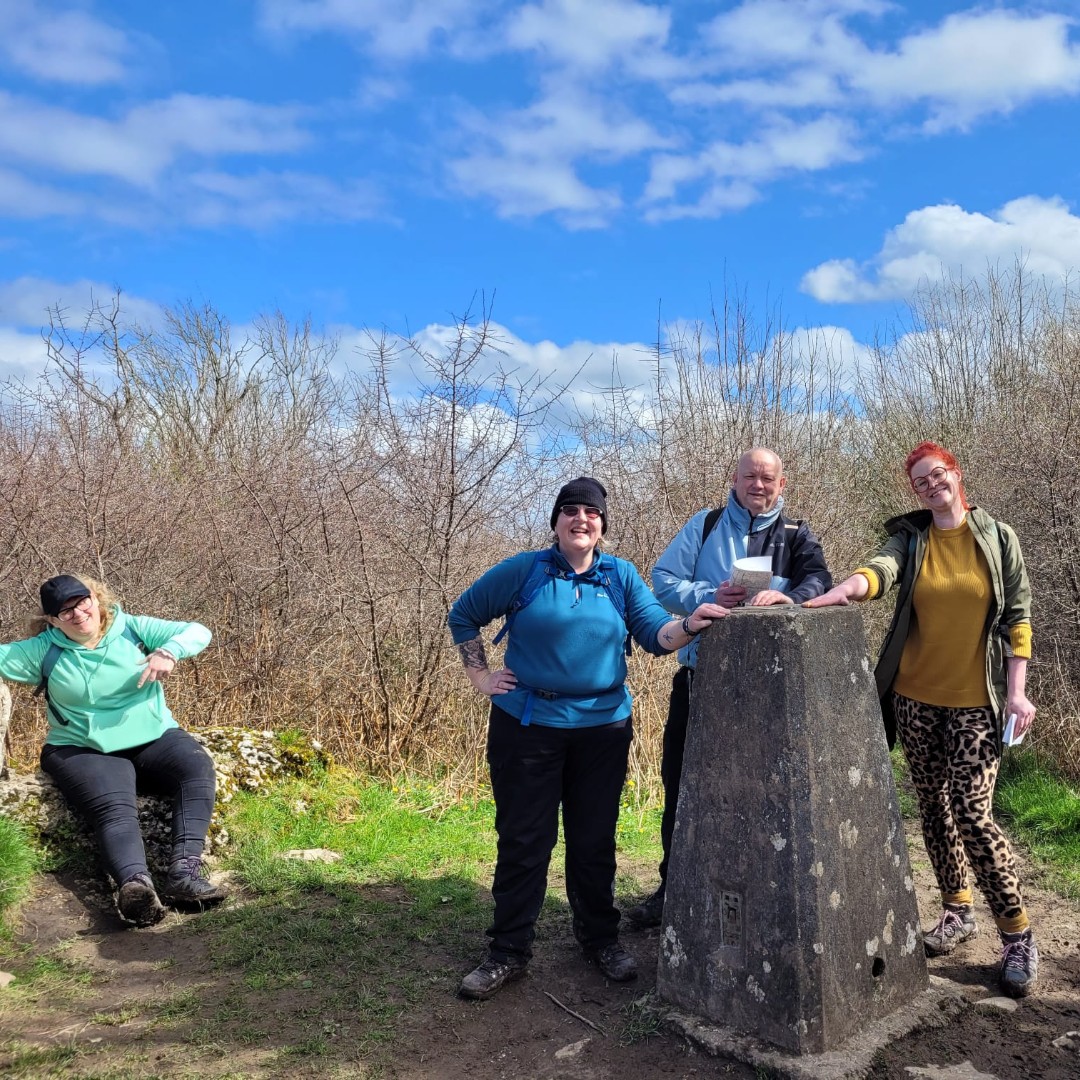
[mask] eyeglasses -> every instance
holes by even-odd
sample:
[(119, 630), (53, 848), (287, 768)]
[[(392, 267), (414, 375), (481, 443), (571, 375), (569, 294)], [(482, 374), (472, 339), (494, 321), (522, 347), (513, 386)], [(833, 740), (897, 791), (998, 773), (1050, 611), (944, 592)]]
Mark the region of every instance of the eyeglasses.
[(949, 470), (945, 467), (936, 467), (926, 476), (912, 480), (912, 487), (917, 494), (924, 494), (932, 486), (936, 486), (946, 479)]
[(69, 622), (73, 619), (76, 612), (86, 613), (90, 608), (93, 601), (91, 595), (81, 599), (76, 603), (59, 611), (56, 616), (60, 621)]
[(586, 518), (590, 520), (594, 520), (602, 516), (601, 510), (595, 506), (574, 504), (563, 504), (560, 508), (561, 514), (566, 517), (571, 518), (577, 517), (580, 511), (584, 511)]

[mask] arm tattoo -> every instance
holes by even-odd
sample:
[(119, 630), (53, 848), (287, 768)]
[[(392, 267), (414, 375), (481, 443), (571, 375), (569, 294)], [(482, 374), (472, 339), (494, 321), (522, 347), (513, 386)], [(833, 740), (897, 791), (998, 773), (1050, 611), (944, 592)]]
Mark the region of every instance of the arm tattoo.
[(465, 667), (486, 670), (487, 666), (486, 655), (482, 638), (479, 637), (459, 644), (458, 649)]

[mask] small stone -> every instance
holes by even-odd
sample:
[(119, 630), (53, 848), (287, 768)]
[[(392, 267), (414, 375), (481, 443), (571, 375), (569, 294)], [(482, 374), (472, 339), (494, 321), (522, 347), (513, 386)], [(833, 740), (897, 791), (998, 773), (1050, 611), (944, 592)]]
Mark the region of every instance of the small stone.
[(0, 989), (5, 988), (15, 981), (16, 977), (15, 975), (7, 972), (0, 971)]
[(1005, 1012), (1014, 1012), (1020, 1007), (1017, 1001), (1007, 997), (1001, 996), (985, 997), (974, 1002), (974, 1007), (986, 1010), (997, 1010)]
[(908, 1066), (905, 1070), (908, 1074), (928, 1080), (998, 1080), (995, 1076), (981, 1072), (975, 1069), (969, 1061), (965, 1061), (956, 1066), (950, 1065), (946, 1066), (930, 1065), (923, 1067)]
[(587, 1046), (591, 1039), (587, 1037), (583, 1039), (563, 1047), (555, 1052), (554, 1057), (560, 1060), (564, 1060), (576, 1057)]
[(1052, 1044), (1055, 1048), (1074, 1051), (1080, 1054), (1080, 1031), (1071, 1031), (1053, 1040)]
[(341, 854), (327, 849), (318, 848), (316, 849), (294, 849), (281, 853), (282, 858), (300, 861), (332, 863), (342, 859)]

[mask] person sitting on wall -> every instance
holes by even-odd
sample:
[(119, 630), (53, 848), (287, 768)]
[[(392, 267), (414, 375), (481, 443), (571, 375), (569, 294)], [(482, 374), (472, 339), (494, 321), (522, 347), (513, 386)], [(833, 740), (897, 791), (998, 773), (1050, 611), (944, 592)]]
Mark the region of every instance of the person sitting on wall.
[[(803, 521), (793, 521), (783, 515), (785, 478), (781, 458), (771, 449), (757, 447), (742, 453), (732, 478), (732, 488), (725, 506), (715, 511), (702, 510), (691, 518), (660, 556), (652, 572), (653, 590), (662, 604), (675, 615), (685, 615), (703, 601), (714, 602), (728, 609), (745, 602), (753, 606), (792, 604), (820, 595), (833, 584), (819, 541)], [(628, 918), (640, 928), (660, 925), (681, 777), (698, 643), (696, 638), (678, 652), (680, 666), (673, 679), (668, 717), (664, 730), (661, 769), (664, 797), (661, 832), (663, 854), (659, 869), (661, 883), (653, 894), (627, 911)], [(732, 569), (737, 558), (771, 556), (772, 586), (746, 601), (746, 589), (731, 582)]]
[[(198, 623), (173, 622), (124, 612), (107, 586), (91, 578), (64, 574), (49, 579), (40, 586), (41, 611), (32, 621), (30, 638), (0, 645), (0, 678), (39, 686), (47, 700), (48, 732), (39, 762), (71, 806), (89, 820), (105, 867), (118, 887), (115, 903), (124, 922), (140, 927), (154, 925), (165, 915), (164, 903), (181, 908), (198, 908), (224, 900), (226, 891), (209, 881), (202, 857), (215, 799), (214, 761), (200, 743), (177, 725), (166, 703), (161, 683), (180, 660), (199, 654), (211, 640), (210, 630)], [(148, 870), (136, 804), (136, 788), (173, 799), (171, 857), (163, 887), (157, 891)]]

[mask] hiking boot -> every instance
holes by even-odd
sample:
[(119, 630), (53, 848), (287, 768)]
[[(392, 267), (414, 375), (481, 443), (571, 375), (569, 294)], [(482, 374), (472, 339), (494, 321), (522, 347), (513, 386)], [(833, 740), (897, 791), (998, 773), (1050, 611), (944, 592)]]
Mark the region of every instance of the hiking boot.
[(211, 883), (207, 869), (199, 856), (187, 856), (171, 861), (164, 886), (160, 894), (162, 899), (174, 906), (201, 908), (224, 900), (228, 894), (224, 888)]
[(611, 981), (618, 982), (627, 982), (637, 978), (637, 967), (635, 958), (617, 941), (598, 949), (586, 951), (586, 957), (598, 966), (602, 974)]
[(148, 874), (140, 873), (131, 877), (120, 886), (117, 896), (117, 907), (120, 915), (123, 920), (138, 927), (148, 927), (160, 922), (166, 912)]
[(922, 936), (926, 955), (930, 957), (937, 957), (950, 954), (958, 945), (977, 936), (978, 929), (971, 905), (958, 905), (946, 904), (941, 917), (935, 926)]
[(504, 985), (521, 978), (526, 974), (527, 964), (526, 960), (516, 959), (501, 961), (489, 956), (481, 965), (464, 977), (459, 988), (459, 994), (463, 997), (478, 1000), (485, 1000), (491, 997)]
[(645, 900), (627, 910), (625, 914), (629, 921), (639, 928), (647, 928), (659, 926), (662, 922), (665, 893), (665, 887), (662, 883), (655, 892)]
[(1003, 948), (999, 976), (999, 985), (1004, 993), (1013, 998), (1026, 996), (1037, 980), (1039, 960), (1038, 950), (1030, 928), (1014, 934), (1000, 933)]

